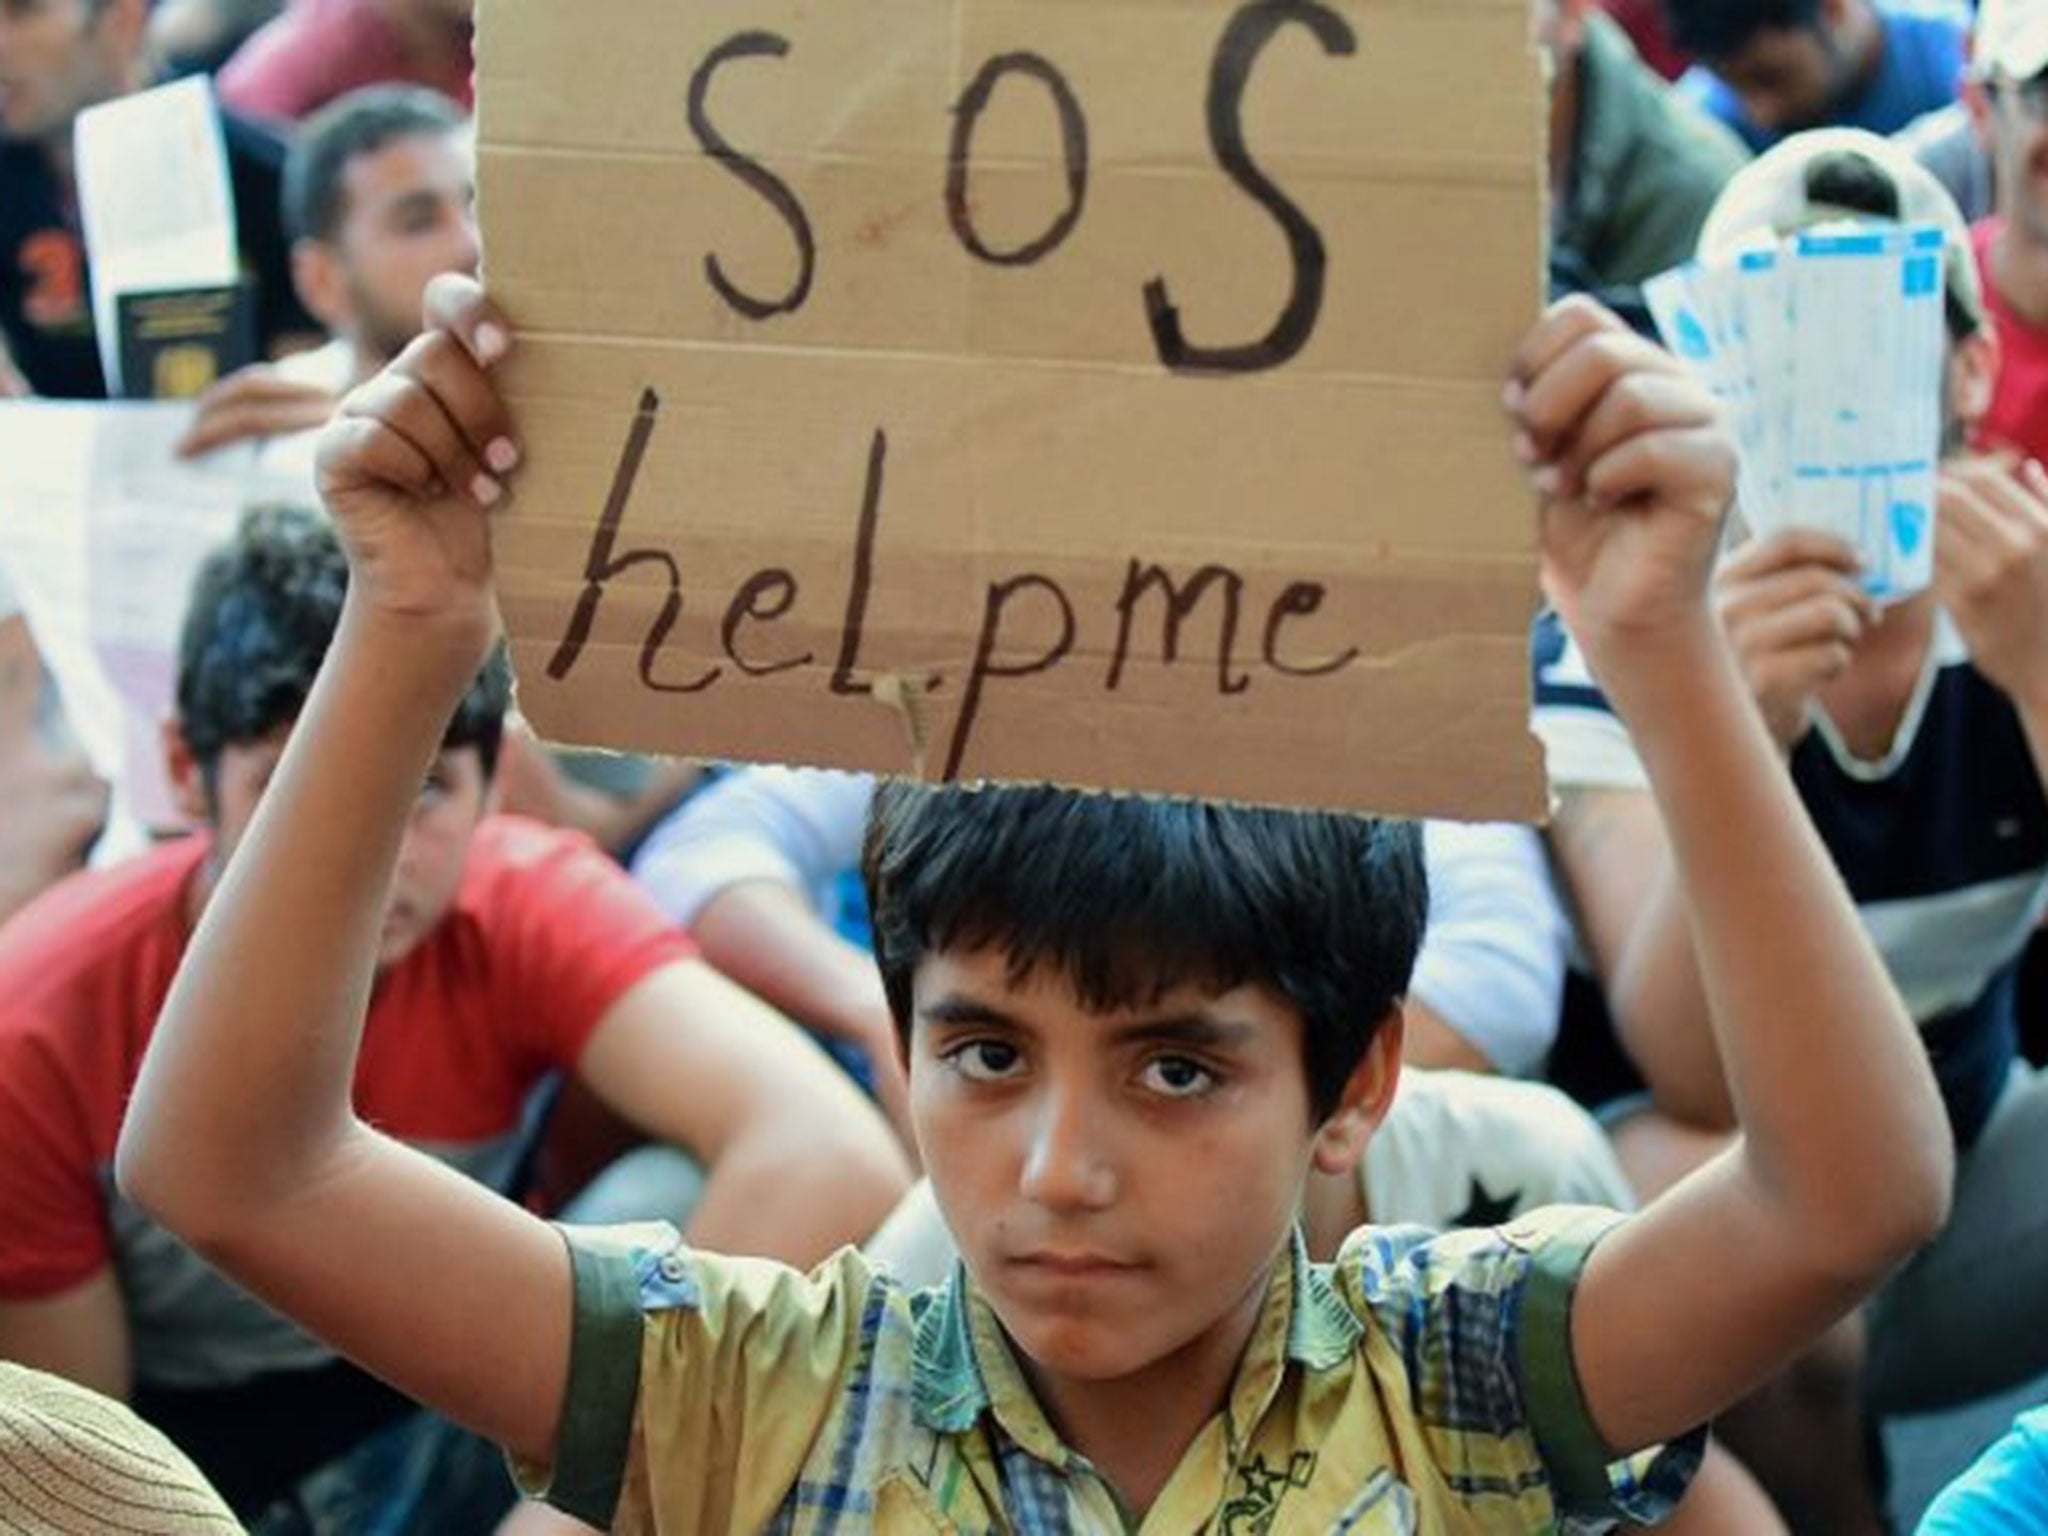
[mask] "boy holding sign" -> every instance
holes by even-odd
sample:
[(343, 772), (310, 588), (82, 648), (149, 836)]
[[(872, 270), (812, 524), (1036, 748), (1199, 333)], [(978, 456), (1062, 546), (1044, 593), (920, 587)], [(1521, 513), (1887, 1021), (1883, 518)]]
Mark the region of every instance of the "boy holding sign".
[(139, 1084), (119, 1161), (128, 1191), (243, 1283), (401, 1386), (503, 1442), (563, 1509), (628, 1530), (1524, 1530), (1664, 1511), (1698, 1449), (1684, 1438), (1852, 1304), (1942, 1224), (1950, 1167), (1932, 1075), (1757, 722), (1707, 607), (1706, 582), (1734, 472), (1711, 402), (1662, 354), (1583, 301), (1557, 308), (1521, 346), (1507, 400), (1539, 493), (1549, 580), (1643, 744), (1680, 860), (1748, 1137), (1742, 1149), (1636, 1218), (1563, 1211), (1455, 1238), (1366, 1229), (1331, 1267), (1306, 1265), (1292, 1231), (1307, 1173), (1356, 1160), (1398, 1079), (1399, 1013), (1423, 908), (1413, 832), (1367, 821), (1027, 789), (893, 789), (875, 822), (866, 863), (920, 1144), (965, 1265), (949, 1290), (914, 1296), (847, 1256), (811, 1276), (687, 1251), (663, 1230), (565, 1238), (382, 1138), (350, 1113), (347, 1080), (373, 969), (377, 913), (410, 801), (452, 702), (496, 633), (489, 520), (519, 453), (491, 374), (510, 336), (472, 284), (443, 278), (430, 299), (437, 326), (346, 408), (323, 448), (323, 489), (354, 563), (347, 615), (303, 724), (192, 950)]

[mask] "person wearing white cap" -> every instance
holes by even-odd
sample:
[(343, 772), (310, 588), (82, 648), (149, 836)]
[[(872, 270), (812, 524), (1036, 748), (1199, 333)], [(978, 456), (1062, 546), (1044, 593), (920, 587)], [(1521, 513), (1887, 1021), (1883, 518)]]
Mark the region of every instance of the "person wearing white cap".
[[(1933, 589), (1879, 611), (1861, 591), (1856, 553), (1840, 541), (1799, 529), (1750, 542), (1725, 559), (1716, 581), (1719, 615), (1811, 818), (1850, 888), (1928, 1047), (1961, 1157), (1952, 1224), (1868, 1309), (1868, 1354), (1859, 1389), (1855, 1348), (1817, 1360), (1780, 1403), (1802, 1399), (1799, 1430), (1724, 1427), (1771, 1489), (1830, 1535), (1884, 1528), (1863, 1472), (1862, 1401), (1878, 1414), (1930, 1411), (1986, 1396), (2048, 1370), (2048, 1335), (2038, 1321), (2048, 1275), (2048, 1080), (2019, 1058), (2017, 968), (2048, 901), (2048, 472), (1968, 450), (1995, 388), (1999, 356), (1965, 223), (1935, 180), (1888, 140), (1850, 130), (1821, 130), (1791, 138), (1732, 179), (1701, 236), (1704, 257), (1840, 219), (1938, 224), (1946, 234), (1946, 426)], [(1634, 750), (1552, 619), (1537, 636), (1536, 723), (1562, 803), (1551, 836), (1623, 1045), (1647, 1081), (1657, 1106), (1618, 1128), (1624, 1163), (1647, 1196), (1725, 1147), (1730, 1106), (1683, 908), (1673, 899), (1663, 833)], [(1832, 1432), (1817, 1428), (1813, 1399), (1833, 1403)]]
[(123, 1405), (62, 1378), (0, 1361), (0, 1530), (20, 1536), (106, 1536), (110, 1533), (145, 1533), (149, 1536), (240, 1536), (244, 1528), (189, 1460), (164, 1436)]
[(1988, 445), (2012, 447), (2036, 458), (2048, 459), (2048, 0), (1986, 0), (1979, 19), (1976, 76), (1971, 90), (1973, 115), (1995, 165), (1996, 212), (1974, 230), (1975, 246), (2003, 356), (1998, 386), (1981, 431)]

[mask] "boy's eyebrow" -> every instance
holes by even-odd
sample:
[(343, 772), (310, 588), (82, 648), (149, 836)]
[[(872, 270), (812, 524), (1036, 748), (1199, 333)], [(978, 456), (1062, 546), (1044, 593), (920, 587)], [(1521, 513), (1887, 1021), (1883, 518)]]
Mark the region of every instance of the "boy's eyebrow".
[[(1121, 1045), (1165, 1044), (1223, 1050), (1245, 1045), (1259, 1033), (1256, 1023), (1193, 1011), (1148, 1018), (1117, 1026), (1110, 1033), (1111, 1042)], [(957, 993), (944, 995), (918, 1010), (929, 1023), (944, 1026), (977, 1026), (1022, 1029), (1024, 1024), (1011, 1015), (978, 999)]]
[(1111, 1037), (1118, 1044), (1164, 1044), (1224, 1050), (1249, 1044), (1260, 1031), (1251, 1021), (1220, 1017), (1202, 1012), (1186, 1012), (1138, 1021), (1115, 1029)]
[(990, 1005), (963, 994), (949, 993), (919, 1008), (918, 1013), (931, 1023), (945, 1025), (991, 1025), (1012, 1028), (1020, 1027), (1018, 1019)]

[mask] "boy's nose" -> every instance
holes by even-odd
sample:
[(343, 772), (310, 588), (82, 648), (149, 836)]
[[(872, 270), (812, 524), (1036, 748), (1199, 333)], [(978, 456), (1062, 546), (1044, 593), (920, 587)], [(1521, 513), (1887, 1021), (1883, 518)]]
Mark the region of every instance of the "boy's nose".
[(1118, 1178), (1100, 1135), (1099, 1116), (1092, 1116), (1080, 1096), (1048, 1096), (1040, 1110), (1026, 1155), (1020, 1183), (1021, 1192), (1033, 1202), (1054, 1209), (1102, 1209), (1115, 1202)]

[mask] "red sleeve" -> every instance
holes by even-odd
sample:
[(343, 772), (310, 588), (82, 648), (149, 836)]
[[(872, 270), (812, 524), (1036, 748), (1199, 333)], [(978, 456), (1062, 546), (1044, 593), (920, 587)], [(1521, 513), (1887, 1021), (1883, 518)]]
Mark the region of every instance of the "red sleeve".
[[(111, 1261), (102, 1173), (111, 1160), (111, 1130), (103, 1153), (94, 1136), (94, 1108), (80, 1097), (91, 1085), (58, 1061), (59, 1042), (17, 1018), (0, 1033), (0, 1300), (27, 1301), (54, 1295), (86, 1280)], [(117, 1123), (118, 1103), (102, 1107), (101, 1119)]]
[(481, 832), (476, 856), (486, 860), (490, 907), (481, 924), (493, 947), (493, 988), (499, 1000), (498, 1017), (513, 1022), (524, 1048), (551, 1068), (570, 1070), (615, 1002), (660, 966), (696, 958), (696, 945), (607, 855), (582, 836), (502, 817)]

